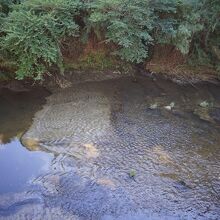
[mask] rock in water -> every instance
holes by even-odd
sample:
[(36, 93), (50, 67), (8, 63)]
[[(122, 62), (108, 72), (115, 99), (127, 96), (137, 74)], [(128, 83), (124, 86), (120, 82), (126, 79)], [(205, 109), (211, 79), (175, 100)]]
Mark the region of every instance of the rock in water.
[(173, 102), (171, 102), (170, 105), (164, 107), (165, 109), (171, 111), (172, 109), (173, 107), (174, 109), (175, 103)]
[(171, 108), (174, 108), (175, 104), (174, 102), (171, 102), (170, 105)]
[(155, 104), (150, 105), (149, 109), (154, 110), (155, 108), (156, 110), (158, 106), (156, 102)]
[(172, 107), (170, 106), (165, 106), (164, 108), (167, 110), (171, 111), (172, 109)]
[(204, 101), (200, 103), (199, 106), (205, 108), (209, 107), (210, 106), (209, 102), (205, 101)]

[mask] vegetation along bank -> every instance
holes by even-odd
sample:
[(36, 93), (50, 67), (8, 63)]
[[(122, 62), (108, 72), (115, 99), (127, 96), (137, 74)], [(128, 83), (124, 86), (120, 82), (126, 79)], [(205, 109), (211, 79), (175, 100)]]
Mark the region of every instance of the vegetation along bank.
[(138, 64), (148, 72), (162, 73), (182, 79), (196, 78), (203, 80), (217, 79), (220, 68), (220, 0), (107, 0), (0, 0), (0, 79), (28, 79), (41, 80), (51, 76), (67, 73), (71, 70), (98, 70), (103, 72), (111, 70), (124, 72), (128, 71), (130, 67)]

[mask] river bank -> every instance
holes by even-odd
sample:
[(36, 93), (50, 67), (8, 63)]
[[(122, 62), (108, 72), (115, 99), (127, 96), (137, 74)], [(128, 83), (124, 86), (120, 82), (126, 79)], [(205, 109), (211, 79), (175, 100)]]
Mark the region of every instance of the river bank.
[[(31, 90), (32, 87), (39, 86), (45, 87), (49, 90), (57, 88), (66, 88), (79, 83), (90, 81), (99, 81), (111, 79), (121, 78), (130, 76), (134, 78), (134, 82), (136, 77), (141, 76), (152, 79), (157, 80), (163, 79), (169, 81), (173, 82), (180, 85), (194, 85), (204, 83), (210, 83), (218, 85), (220, 81), (217, 72), (206, 72), (203, 70), (201, 74), (198, 73), (199, 69), (196, 69), (197, 72), (190, 72), (190, 68), (186, 66), (187, 71), (180, 73), (179, 74), (180, 68), (177, 73), (172, 72), (172, 70), (167, 67), (164, 67), (164, 71), (161, 71), (162, 65), (158, 66), (157, 64), (153, 65), (152, 63), (147, 65), (148, 70), (146, 70), (141, 66), (128, 66), (127, 70), (126, 68), (121, 70), (117, 69), (113, 70), (111, 69), (103, 71), (94, 69), (95, 70), (79, 70), (68, 68), (63, 75), (56, 73), (53, 75), (48, 76), (42, 81), (35, 81), (31, 79), (21, 80), (16, 80), (12, 78), (5, 78), (0, 81), (0, 88), (6, 88), (13, 91), (24, 91)], [(168, 72), (163, 72), (166, 70)]]

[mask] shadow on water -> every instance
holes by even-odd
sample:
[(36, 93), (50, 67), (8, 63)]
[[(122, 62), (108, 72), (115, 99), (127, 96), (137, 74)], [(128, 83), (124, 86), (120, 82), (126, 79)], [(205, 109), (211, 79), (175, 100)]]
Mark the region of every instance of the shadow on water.
[[(220, 87), (212, 85), (179, 86), (168, 81), (139, 78), (134, 82), (128, 78), (98, 82), (92, 82), (75, 85), (71, 88), (55, 92), (48, 99), (42, 110), (36, 114), (33, 124), (29, 127), (34, 112), (39, 109), (39, 96), (36, 102), (15, 95), (15, 103), (21, 107), (11, 109), (10, 104), (0, 113), (0, 119), (3, 123), (2, 142), (6, 143), (12, 140), (10, 144), (4, 144), (0, 153), (0, 164), (7, 169), (0, 169), (0, 178), (8, 176), (5, 170), (13, 174), (13, 178), (9, 178), (1, 188), (5, 193), (1, 195), (0, 204), (0, 219), (33, 219), (116, 220), (181, 219), (206, 219), (217, 220), (220, 216), (219, 196), (220, 188), (220, 143), (218, 113), (220, 105)], [(22, 142), (26, 149), (21, 146), (18, 141), (12, 138), (27, 130), (22, 138)], [(199, 104), (206, 101), (210, 104), (210, 108), (202, 108)], [(18, 112), (13, 121), (10, 120), (14, 112)], [(4, 103), (10, 103), (10, 98), (4, 98)], [(10, 163), (14, 167), (18, 167), (18, 171), (10, 167)], [(10, 188), (12, 182), (17, 184)], [(16, 120), (21, 123), (12, 123)]]
[(22, 133), (28, 129), (32, 122), (32, 120), (36, 111), (40, 110), (42, 106), (45, 102), (45, 97), (49, 95), (49, 93), (43, 89), (39, 88), (34, 89), (26, 92), (14, 92), (8, 89), (0, 89), (0, 126), (1, 124), (0, 131), (0, 142), (3, 144), (10, 143), (11, 139), (18, 136), (19, 137)]
[(43, 152), (31, 152), (26, 148), (22, 146), (19, 140), (24, 131), (26, 131), (31, 124), (32, 120), (36, 111), (40, 110), (45, 101), (44, 97), (49, 94), (45, 90), (36, 88), (28, 92), (13, 92), (7, 89), (2, 89), (0, 92), (0, 195), (7, 193), (15, 193), (24, 190), (28, 184), (33, 178), (49, 169), (49, 165), (52, 158), (52, 155), (47, 154)]

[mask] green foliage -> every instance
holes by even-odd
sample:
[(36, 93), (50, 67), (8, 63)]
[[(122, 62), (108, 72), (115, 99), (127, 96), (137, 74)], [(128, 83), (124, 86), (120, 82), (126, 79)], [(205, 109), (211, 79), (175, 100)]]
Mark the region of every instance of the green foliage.
[(4, 21), (2, 30), (5, 34), (1, 39), (1, 47), (9, 52), (16, 59), (19, 66), (17, 73), (17, 78), (21, 79), (25, 77), (32, 77), (35, 79), (41, 79), (43, 74), (47, 72), (50, 67), (54, 64), (58, 65), (62, 71), (62, 57), (60, 49), (60, 43), (62, 38), (72, 35), (76, 36), (78, 32), (79, 28), (73, 19), (78, 13), (80, 2), (75, 1), (55, 0), (34, 0), (32, 1), (25, 1), (23, 4), (15, 5), (14, 9)]
[[(139, 63), (145, 60), (152, 49), (154, 44), (169, 44), (174, 46), (184, 54), (187, 55), (192, 64), (203, 64), (220, 69), (220, 0), (101, 0), (0, 0), (0, 50), (2, 54), (7, 55), (7, 59), (15, 60), (18, 66), (17, 78), (31, 77), (35, 79), (42, 79), (44, 73), (48, 73), (53, 65), (59, 67), (61, 74), (63, 71), (63, 58), (61, 52), (62, 40), (70, 36), (79, 37), (85, 42), (90, 39), (91, 33), (96, 35), (99, 40), (109, 45), (112, 50), (112, 53), (127, 61), (134, 63)], [(94, 56), (87, 63), (95, 63)]]
[(152, 7), (154, 10), (154, 15), (156, 16), (155, 21), (155, 27), (154, 31), (155, 31), (154, 35), (158, 43), (167, 44), (172, 44), (184, 54), (188, 53), (190, 48), (193, 35), (199, 31), (202, 30), (203, 26), (200, 22), (201, 14), (197, 12), (201, 6), (201, 0), (164, 0), (166, 1), (161, 0), (152, 1)]
[(118, 63), (111, 58), (107, 56), (104, 52), (100, 51), (94, 51), (96, 52), (91, 52), (85, 56), (84, 56), (73, 63), (73, 62), (70, 63), (66, 62), (65, 64), (65, 68), (68, 69), (89, 70), (104, 70), (115, 69), (117, 64)]
[(217, 70), (220, 70), (220, 1), (218, 0), (204, 0), (200, 11), (201, 17), (201, 23), (203, 24), (203, 28), (198, 34), (194, 36), (193, 41), (191, 57), (192, 59), (192, 63), (198, 62), (197, 63), (205, 65), (203, 64), (208, 64), (216, 67)]
[(92, 7), (92, 12), (90, 16), (90, 21), (97, 26), (102, 28), (105, 32), (106, 42), (112, 42), (119, 47), (115, 53), (127, 61), (137, 62), (138, 63), (142, 61), (147, 57), (148, 53), (148, 45), (150, 45), (153, 40), (149, 32), (152, 30), (152, 15), (151, 11), (149, 7), (149, 2), (140, 0), (98, 0), (93, 2)]
[(21, 2), (18, 0), (0, 0), (0, 12), (3, 14), (8, 14), (10, 10), (11, 5), (14, 4)]
[(134, 178), (136, 175), (136, 171), (132, 169), (132, 170), (129, 171), (129, 176), (130, 178)]

